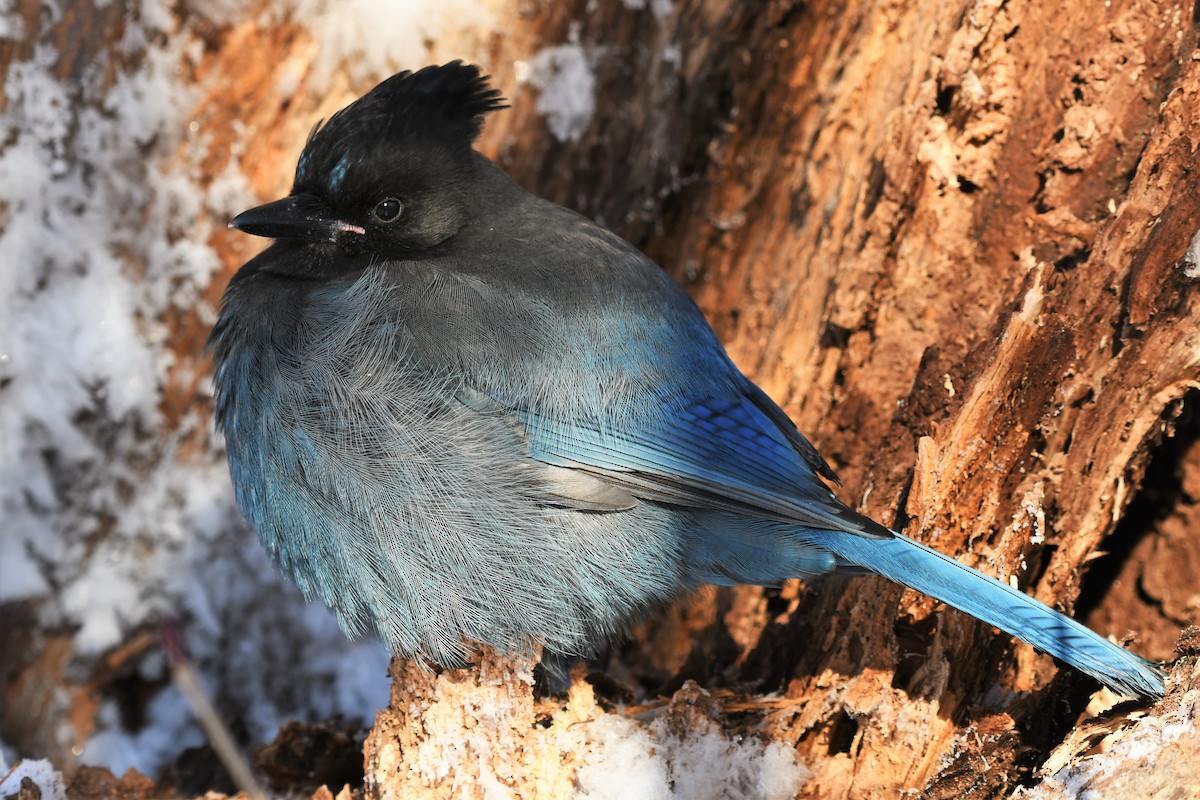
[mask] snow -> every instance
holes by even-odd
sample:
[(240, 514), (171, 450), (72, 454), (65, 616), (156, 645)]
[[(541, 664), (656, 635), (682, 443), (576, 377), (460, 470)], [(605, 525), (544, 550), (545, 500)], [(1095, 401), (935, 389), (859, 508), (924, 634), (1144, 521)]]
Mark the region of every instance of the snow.
[(669, 800), (671, 796), (667, 761), (655, 752), (654, 742), (648, 733), (638, 727), (630, 720), (613, 716), (598, 717), (591, 725), (589, 733), (594, 737), (595, 747), (588, 762), (578, 770), (579, 800), (622, 800), (626, 798), (644, 800)]
[(668, 16), (673, 9), (673, 0), (621, 0), (624, 6), (631, 9), (640, 10), (649, 7), (652, 13), (655, 17), (660, 22)]
[[(1047, 775), (1036, 786), (1019, 788), (1013, 795), (1014, 800), (1060, 800), (1067, 797), (1076, 800), (1103, 800), (1107, 797), (1124, 796), (1136, 786), (1141, 790), (1137, 796), (1148, 797), (1182, 796), (1180, 778), (1193, 778), (1197, 733), (1197, 720), (1200, 710), (1200, 692), (1193, 690), (1184, 694), (1177, 705), (1137, 719), (1137, 725), (1118, 728), (1095, 747), (1089, 755), (1069, 759), (1069, 763)], [(1137, 770), (1151, 764), (1161, 767), (1152, 775), (1140, 774)], [(1051, 755), (1051, 763), (1062, 754)]]
[(1186, 277), (1194, 280), (1200, 278), (1200, 230), (1197, 230), (1190, 241), (1183, 258), (1177, 265)]
[(690, 730), (685, 738), (672, 733), (663, 717), (646, 726), (621, 716), (603, 714), (588, 724), (589, 741), (585, 764), (579, 770), (577, 800), (766, 800), (790, 800), (809, 776), (808, 770), (796, 761), (795, 752), (778, 743), (765, 744), (754, 738), (731, 739), (714, 726), (704, 730)]
[(20, 792), (22, 781), (27, 778), (40, 789), (42, 800), (65, 800), (66, 794), (63, 778), (48, 760), (21, 760), (10, 768), (0, 756), (0, 797), (17, 796)]
[(595, 109), (595, 77), (584, 49), (576, 42), (541, 49), (527, 62), (518, 62), (515, 70), (519, 80), (530, 83), (541, 91), (536, 106), (539, 113), (545, 115), (552, 134), (560, 141), (576, 141), (584, 134)]
[(0, 40), (18, 41), (22, 39), (24, 31), (21, 21), (14, 12), (13, 7), (15, 0), (0, 0)]

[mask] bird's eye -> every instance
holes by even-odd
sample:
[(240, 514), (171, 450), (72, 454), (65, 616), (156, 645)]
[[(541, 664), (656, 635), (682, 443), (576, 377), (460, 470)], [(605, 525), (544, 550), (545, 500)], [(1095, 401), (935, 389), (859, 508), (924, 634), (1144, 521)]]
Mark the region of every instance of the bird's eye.
[(398, 218), (401, 212), (403, 207), (400, 201), (394, 198), (387, 198), (380, 201), (374, 208), (372, 213), (375, 218), (382, 222), (391, 222)]

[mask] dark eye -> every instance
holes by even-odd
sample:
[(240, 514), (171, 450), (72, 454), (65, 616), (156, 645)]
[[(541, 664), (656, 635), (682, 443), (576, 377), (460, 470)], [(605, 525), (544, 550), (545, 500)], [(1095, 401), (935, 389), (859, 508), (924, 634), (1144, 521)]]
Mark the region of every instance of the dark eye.
[(372, 212), (373, 216), (380, 221), (385, 223), (394, 221), (400, 214), (403, 208), (401, 202), (394, 198), (387, 198), (380, 201), (375, 207)]

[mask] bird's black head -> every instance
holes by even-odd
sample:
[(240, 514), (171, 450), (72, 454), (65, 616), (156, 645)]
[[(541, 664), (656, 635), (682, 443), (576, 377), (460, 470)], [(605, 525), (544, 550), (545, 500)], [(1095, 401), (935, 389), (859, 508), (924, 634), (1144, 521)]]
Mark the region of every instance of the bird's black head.
[(505, 107), (498, 91), (492, 89), (478, 68), (457, 62), (397, 73), (314, 129), (299, 159), (291, 195), (235, 216), (230, 226), (252, 234), (299, 241), (331, 243), (347, 251), (385, 257), (398, 257), (427, 250), (454, 236), (467, 221), (470, 211), (469, 187), (475, 167), (471, 146), (481, 130), (484, 113)]

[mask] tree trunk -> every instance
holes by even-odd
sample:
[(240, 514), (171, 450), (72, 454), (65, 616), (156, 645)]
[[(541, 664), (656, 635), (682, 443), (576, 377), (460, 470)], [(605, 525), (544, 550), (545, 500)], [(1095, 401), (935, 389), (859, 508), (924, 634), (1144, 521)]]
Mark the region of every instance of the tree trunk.
[[(1170, 660), (1179, 630), (1195, 620), (1200, 531), (1200, 321), (1194, 284), (1200, 279), (1200, 71), (1192, 6), (1175, 2), (881, 2), (860, 4), (710, 1), (543, 2), (493, 6), (489, 20), (438, 40), (426, 61), (464, 55), (485, 65), (513, 106), (491, 117), (480, 146), (529, 189), (599, 220), (647, 252), (693, 294), (740, 367), (784, 407), (842, 476), (839, 496), (853, 507), (1077, 616), (1149, 657)], [(809, 770), (778, 767), (790, 789), (753, 784), (743, 796), (998, 798), (1076, 761), (1117, 725), (1111, 716), (1084, 722), (1094, 685), (992, 629), (880, 578), (855, 578), (707, 591), (642, 625), (587, 676), (578, 673), (569, 694), (537, 694), (520, 669), (488, 659), (480, 670), (434, 676), (397, 662), (391, 705), (367, 743), (367, 789), (382, 796), (483, 796), (492, 783), (522, 796), (556, 797), (607, 775), (603, 743), (642, 741), (682, 797), (696, 742), (724, 742), (721, 758), (761, 773), (793, 757)], [(297, 151), (310, 124), (383, 78), (343, 63), (323, 84), (313, 73), (315, 32), (253, 16), (216, 22), (185, 17), (178, 33), (205, 43), (190, 79), (202, 92), (195, 114), (209, 136), (198, 157), (200, 186), (223, 174), (234, 151), (255, 190), (265, 199), (286, 190)], [(194, 401), (205, 323), (193, 314), (167, 319), (178, 361), (161, 390), (161, 408), (177, 423)], [(1164, 718), (1187, 730), (1182, 688), (1133, 727), (1113, 734), (1167, 742)], [(224, 265), (205, 295), (214, 304), (229, 275), (257, 246), (216, 228), (209, 241)], [(33, 645), (9, 686), (28, 682), (32, 664), (63, 670), (65, 640)], [(1121, 770), (1149, 797), (1155, 766), (1128, 756)], [(0, 713), (2, 739), (45, 731)], [(108, 21), (102, 36), (119, 36), (110, 14), (80, 4), (77, 17)], [(595, 102), (571, 115), (556, 88)], [(0, 69), (30, 55), (13, 48), (0, 53)], [(35, 5), (24, 10), (28, 31), (40, 30)], [(187, 435), (194, 452), (208, 452), (203, 434)], [(1158, 778), (1170, 782), (1188, 774), (1163, 767)], [(64, 76), (76, 51), (61, 49)]]

